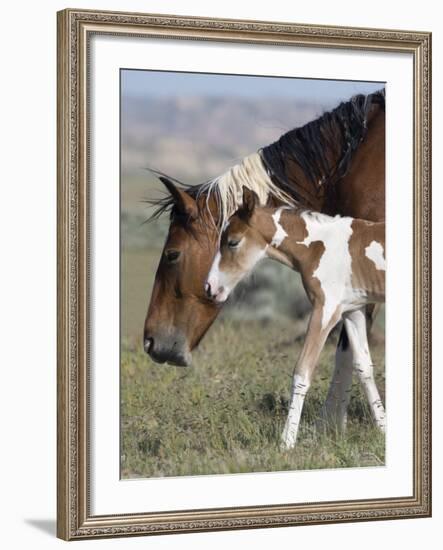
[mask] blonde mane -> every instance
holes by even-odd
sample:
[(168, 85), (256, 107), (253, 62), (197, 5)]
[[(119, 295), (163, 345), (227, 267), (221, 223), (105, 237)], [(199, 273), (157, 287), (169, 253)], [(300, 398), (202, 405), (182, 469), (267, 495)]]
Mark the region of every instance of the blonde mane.
[(242, 204), (243, 187), (246, 187), (254, 191), (258, 197), (261, 205), (266, 205), (268, 201), (271, 197), (286, 205), (293, 206), (297, 204), (295, 200), (273, 183), (263, 164), (260, 154), (256, 152), (245, 157), (239, 164), (235, 165), (218, 177), (204, 184), (199, 187), (198, 196), (205, 195), (207, 205), (212, 195), (215, 200), (220, 214), (216, 226), (222, 229), (230, 217)]

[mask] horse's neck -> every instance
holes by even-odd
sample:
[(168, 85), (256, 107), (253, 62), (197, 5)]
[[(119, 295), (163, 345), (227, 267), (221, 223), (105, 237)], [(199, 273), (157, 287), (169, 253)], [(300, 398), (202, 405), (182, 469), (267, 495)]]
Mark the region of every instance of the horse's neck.
[[(318, 135), (309, 139), (305, 134), (294, 140), (294, 144), (288, 142), (284, 144), (279, 141), (262, 150), (262, 154), (266, 163), (270, 166), (273, 177), (285, 183), (290, 193), (300, 205), (315, 211), (323, 211), (328, 194), (328, 189), (335, 184), (343, 169), (344, 163), (348, 162), (351, 146), (338, 126), (327, 130), (323, 136)], [(319, 134), (318, 128), (312, 132)]]
[(286, 162), (286, 174), (289, 184), (292, 189), (292, 193), (298, 203), (315, 211), (322, 211), (326, 195), (325, 194), (325, 185), (326, 177), (316, 182), (309, 178), (307, 176), (301, 166), (290, 158)]
[[(312, 177), (313, 170), (311, 164), (312, 159), (306, 159), (307, 168), (302, 166), (290, 155), (280, 155), (280, 169), (283, 172), (292, 196), (301, 205), (315, 211), (379, 220), (384, 218), (384, 144), (385, 121), (384, 108), (378, 104), (374, 104), (368, 114), (366, 134), (360, 144), (352, 151), (345, 137), (337, 134), (337, 140), (325, 140), (322, 145), (324, 158), (317, 163), (317, 171), (320, 175)], [(379, 207), (383, 212), (374, 212), (369, 210), (368, 203), (373, 204), (374, 200), (368, 201), (365, 194), (369, 188), (374, 196), (380, 197)], [(377, 160), (376, 165), (367, 162), (368, 155)], [(315, 158), (320, 158), (320, 154), (311, 152)], [(265, 160), (268, 153), (263, 149)], [(351, 204), (350, 209), (343, 205)]]
[(353, 155), (347, 172), (336, 184), (327, 186), (322, 211), (333, 215), (337, 214), (375, 221), (383, 220), (385, 216), (385, 117), (383, 108), (379, 105), (374, 105), (368, 117), (368, 127), (366, 136)]

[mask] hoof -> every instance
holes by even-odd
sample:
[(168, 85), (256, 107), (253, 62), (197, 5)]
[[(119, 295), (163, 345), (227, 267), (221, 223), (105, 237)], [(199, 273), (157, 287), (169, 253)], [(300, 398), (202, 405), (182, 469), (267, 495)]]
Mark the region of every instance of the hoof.
[(384, 421), (377, 423), (377, 427), (382, 433), (386, 433), (386, 422)]
[(289, 434), (289, 436), (282, 436), (282, 440), (280, 445), (280, 449), (283, 451), (288, 451), (294, 448), (296, 444), (296, 437), (292, 436), (292, 438)]

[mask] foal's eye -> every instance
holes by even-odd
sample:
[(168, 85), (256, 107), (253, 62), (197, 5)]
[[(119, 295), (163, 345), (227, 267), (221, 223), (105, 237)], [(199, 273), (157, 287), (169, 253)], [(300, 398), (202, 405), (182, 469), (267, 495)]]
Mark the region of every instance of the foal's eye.
[(240, 243), (240, 240), (238, 239), (229, 239), (228, 242), (228, 247), (231, 248), (237, 248)]
[(180, 256), (181, 252), (177, 250), (167, 250), (165, 253), (166, 260), (170, 263), (174, 263), (177, 262)]

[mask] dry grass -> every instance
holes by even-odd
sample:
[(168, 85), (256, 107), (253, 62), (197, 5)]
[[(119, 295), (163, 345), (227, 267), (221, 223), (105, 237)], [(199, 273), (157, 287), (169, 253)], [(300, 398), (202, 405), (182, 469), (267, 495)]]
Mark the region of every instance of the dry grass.
[[(164, 229), (151, 226), (140, 229), (151, 233), (152, 245), (148, 248), (129, 249), (124, 247), (122, 257), (122, 332), (121, 391), (121, 469), (123, 478), (213, 474), (241, 472), (368, 466), (383, 465), (385, 458), (384, 438), (373, 426), (367, 405), (358, 386), (354, 385), (351, 397), (348, 429), (345, 436), (315, 432), (314, 425), (326, 395), (333, 366), (336, 335), (332, 335), (322, 354), (314, 382), (306, 400), (298, 446), (293, 452), (282, 452), (279, 447), (281, 433), (286, 416), (293, 369), (302, 345), (305, 325), (297, 313), (289, 318), (288, 306), (301, 310), (304, 301), (295, 273), (270, 261), (253, 279), (251, 288), (244, 292), (240, 303), (225, 311), (224, 315), (216, 321), (194, 354), (194, 363), (189, 369), (154, 364), (141, 349), (142, 331), (151, 289), (163, 239), (156, 232)], [(378, 338), (371, 345), (378, 387), (384, 399), (384, 340), (382, 323)]]
[[(126, 342), (122, 354), (122, 478), (214, 474), (242, 472), (370, 466), (384, 465), (384, 437), (373, 427), (369, 412), (359, 387), (354, 385), (351, 398), (348, 430), (345, 436), (315, 432), (315, 422), (326, 394), (334, 355), (335, 341), (330, 342), (323, 352), (315, 380), (306, 400), (298, 446), (292, 452), (282, 452), (279, 447), (281, 433), (286, 415), (293, 367), (302, 342), (294, 337), (293, 323), (242, 323), (226, 320), (215, 323), (199, 351), (194, 354), (193, 367), (183, 368), (153, 364), (137, 345)], [(384, 348), (380, 345), (372, 352), (377, 363), (376, 376), (379, 389), (384, 395)]]

